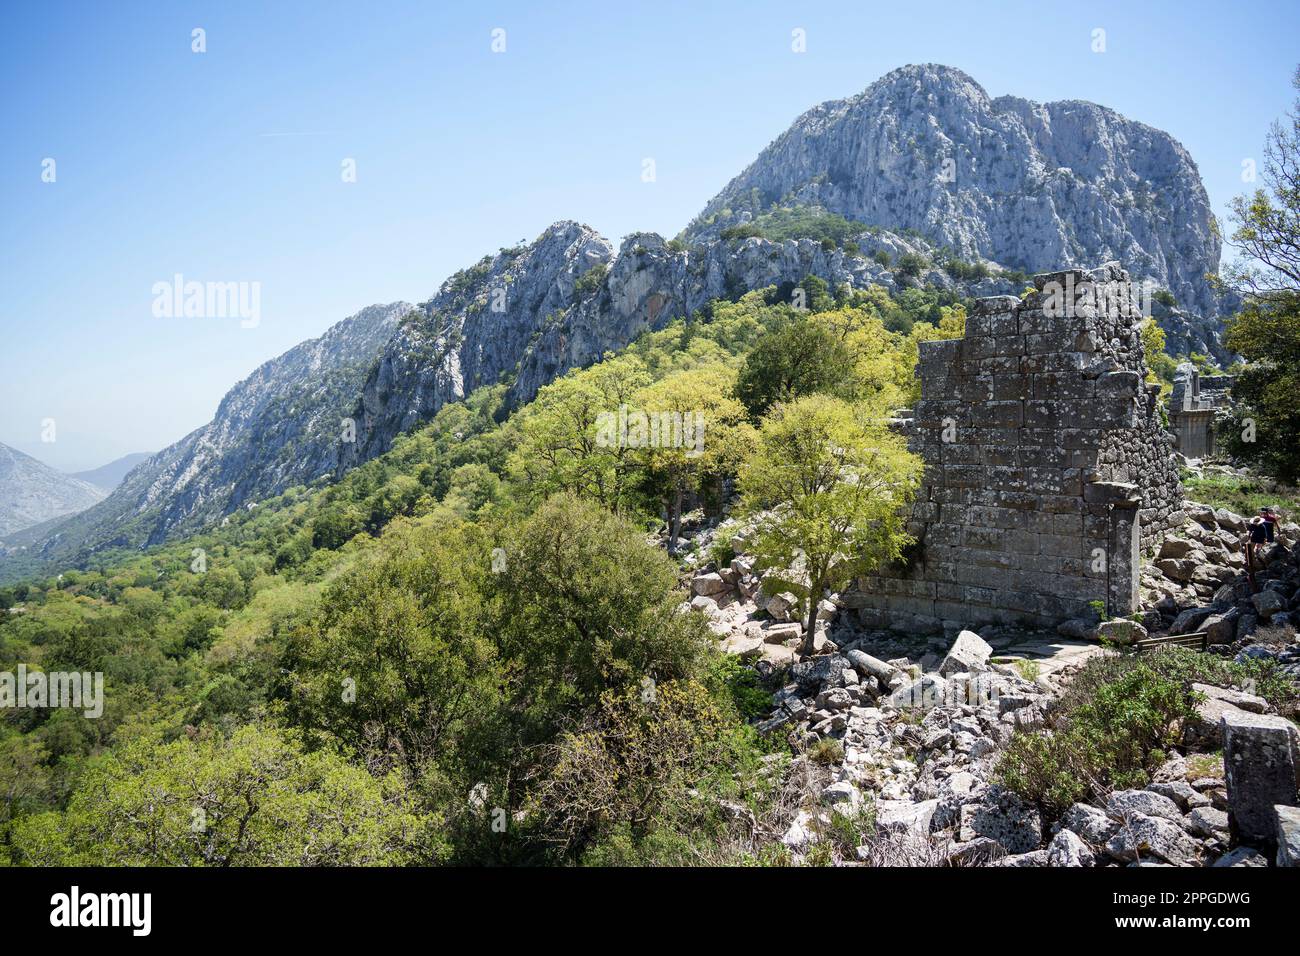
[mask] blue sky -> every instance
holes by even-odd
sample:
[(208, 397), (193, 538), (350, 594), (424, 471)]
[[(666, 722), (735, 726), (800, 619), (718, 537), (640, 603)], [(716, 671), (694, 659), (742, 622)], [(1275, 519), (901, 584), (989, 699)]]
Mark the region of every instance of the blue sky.
[[(800, 113), (818, 102), (854, 94), (897, 65), (942, 62), (966, 70), (992, 95), (1089, 99), (1172, 133), (1196, 159), (1217, 212), (1240, 190), (1242, 159), (1258, 156), (1266, 127), (1290, 105), (1300, 6), (1266, 0), (1245, 7), (1206, 3), (683, 3), (78, 3), (49, 0), (0, 7), (0, 440), (65, 470), (91, 468), (127, 452), (159, 449), (210, 419), (223, 393), (256, 366), (373, 302), (426, 299), (449, 273), (566, 218), (586, 222), (614, 240), (641, 228), (672, 235)], [(260, 324), (243, 329), (238, 319), (154, 317), (152, 286), (178, 273), (189, 279), (261, 283)], [(791, 30), (806, 30), (807, 53), (791, 52)], [(191, 52), (191, 30), (205, 29), (207, 52)], [(655, 158), (657, 182), (640, 181), (644, 157)], [(506, 52), (491, 52), (493, 28), (505, 29)], [(1093, 29), (1106, 30), (1106, 52), (1091, 52)], [(41, 182), (44, 159), (55, 159), (56, 182)], [(343, 183), (342, 163), (356, 160), (356, 183)], [(56, 421), (55, 442), (40, 441), (45, 419)]]

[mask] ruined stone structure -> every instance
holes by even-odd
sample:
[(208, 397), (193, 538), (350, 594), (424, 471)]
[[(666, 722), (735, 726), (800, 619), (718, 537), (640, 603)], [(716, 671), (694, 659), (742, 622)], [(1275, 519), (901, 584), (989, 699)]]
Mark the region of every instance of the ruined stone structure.
[(1233, 375), (1203, 376), (1191, 363), (1184, 363), (1178, 367), (1168, 404), (1168, 415), (1177, 451), (1189, 458), (1200, 458), (1215, 454), (1215, 420), (1220, 410), (1226, 408), (1229, 403), (1229, 391), (1233, 382)]
[(1088, 612), (1091, 602), (1103, 602), (1111, 616), (1127, 615), (1137, 608), (1140, 553), (1183, 520), (1181, 490), (1170, 437), (1160, 422), (1157, 386), (1145, 384), (1146, 369), (1138, 326), (1141, 320), (1126, 273), (1111, 263), (1090, 273), (1077, 270), (1036, 276), (1036, 291), (1023, 299), (1001, 296), (976, 300), (963, 339), (920, 344), (921, 401), (899, 425), (907, 431), (911, 448), (922, 456), (926, 467), (909, 528), (918, 542), (908, 562), (860, 579), (844, 598), (869, 625), (937, 627), (946, 621), (974, 625), (996, 622), (1049, 626)]

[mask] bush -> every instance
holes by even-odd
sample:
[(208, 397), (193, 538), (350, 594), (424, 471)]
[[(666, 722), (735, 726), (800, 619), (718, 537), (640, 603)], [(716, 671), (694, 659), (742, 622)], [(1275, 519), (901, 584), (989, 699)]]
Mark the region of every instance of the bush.
[(23, 818), (13, 827), (18, 859), (31, 865), (92, 866), (166, 865), (175, 866), (254, 866), (387, 865), (434, 861), (446, 851), (431, 835), (437, 820), (416, 812), (403, 778), (394, 773), (378, 779), (330, 752), (304, 753), (294, 740), (281, 732), (249, 724), (227, 739), (218, 734), (166, 743), (150, 732), (95, 764), (73, 795), (66, 813), (50, 812)]
[(574, 289), (576, 296), (583, 297), (598, 290), (604, 280), (607, 273), (607, 265), (600, 263), (587, 270), (575, 283)]
[(909, 279), (916, 279), (924, 269), (928, 268), (929, 262), (925, 257), (918, 254), (908, 252), (899, 257), (897, 267), (898, 274)]
[(549, 747), (527, 807), (534, 831), (545, 841), (561, 847), (567, 854), (576, 853), (616, 826), (625, 826), (633, 836), (645, 832), (667, 802), (683, 798), (689, 786), (724, 758), (731, 723), (701, 684), (688, 681), (631, 687), (620, 693), (604, 692), (596, 709), (577, 728)]
[(844, 749), (841, 742), (833, 738), (825, 737), (816, 740), (809, 749), (808, 753), (809, 759), (817, 763), (827, 765), (836, 764), (842, 762), (844, 758)]
[(1191, 715), (1196, 701), (1190, 685), (1195, 682), (1231, 685), (1254, 679), (1256, 691), (1281, 708), (1290, 708), (1295, 690), (1274, 665), (1257, 662), (1238, 664), (1182, 648), (1168, 648), (1149, 655), (1108, 655), (1093, 659), (1076, 675), (1044, 730), (1016, 733), (998, 765), (997, 774), (1003, 784), (1057, 816), (1076, 801), (1102, 801), (1111, 789), (1139, 788), (1148, 784), (1151, 772), (1166, 758), (1166, 749), (1176, 743), (1182, 720)]

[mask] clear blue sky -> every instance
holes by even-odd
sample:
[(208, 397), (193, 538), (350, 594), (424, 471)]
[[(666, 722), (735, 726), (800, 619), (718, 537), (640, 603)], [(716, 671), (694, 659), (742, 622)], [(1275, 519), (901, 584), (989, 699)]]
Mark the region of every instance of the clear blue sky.
[[(1195, 157), (1217, 211), (1239, 190), (1242, 158), (1258, 156), (1266, 128), (1290, 103), (1289, 77), (1300, 57), (1295, 3), (839, 3), (707, 2), (605, 3), (42, 2), (0, 7), (0, 263), (0, 440), (68, 471), (96, 466), (127, 452), (159, 449), (210, 419), (222, 394), (257, 365), (371, 303), (428, 298), (449, 273), (564, 218), (582, 220), (615, 240), (639, 228), (673, 235), (799, 113), (819, 102), (856, 93), (890, 69), (911, 62), (941, 62), (966, 70), (992, 95), (1089, 99), (1173, 133)], [(261, 283), (261, 323), (250, 330), (231, 319), (162, 319), (152, 316), (152, 285), (179, 272), (191, 279)], [(207, 53), (190, 52), (194, 27), (206, 29)], [(491, 30), (506, 29), (506, 53), (491, 53)], [(657, 182), (641, 182), (642, 158), (656, 160)], [(791, 30), (807, 32), (807, 53), (791, 52)], [(41, 443), (41, 421), (57, 422), (57, 442)], [(44, 158), (56, 159), (57, 182), (40, 181)], [(1106, 29), (1106, 53), (1091, 52), (1092, 30)], [(357, 183), (342, 183), (341, 163), (357, 162)]]

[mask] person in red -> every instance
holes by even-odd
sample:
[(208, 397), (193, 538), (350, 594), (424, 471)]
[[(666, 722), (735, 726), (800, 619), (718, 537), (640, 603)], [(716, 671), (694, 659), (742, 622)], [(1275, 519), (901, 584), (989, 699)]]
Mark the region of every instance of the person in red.
[(1260, 509), (1260, 515), (1266, 527), (1266, 540), (1270, 544), (1280, 541), (1280, 517), (1277, 511), (1271, 506), (1267, 506)]

